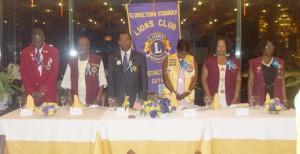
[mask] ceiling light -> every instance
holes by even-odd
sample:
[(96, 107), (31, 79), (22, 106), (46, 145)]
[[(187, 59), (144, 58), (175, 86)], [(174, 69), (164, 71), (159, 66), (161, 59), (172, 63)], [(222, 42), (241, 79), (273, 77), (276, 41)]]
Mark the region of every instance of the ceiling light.
[(51, 12), (51, 10), (49, 9), (47, 9), (46, 12)]
[(34, 21), (35, 22), (37, 22), (36, 18)]
[(95, 24), (97, 24), (96, 20), (94, 23)]
[(104, 5), (107, 5), (107, 2), (104, 2)]
[(237, 8), (235, 8), (234, 11), (237, 11)]
[(202, 5), (202, 2), (200, 1), (199, 0), (198, 5)]
[(281, 7), (281, 4), (276, 5), (279, 7)]
[(122, 17), (120, 20), (121, 21), (123, 21)]
[(212, 21), (208, 24), (212, 24), (213, 22)]
[(183, 22), (187, 21), (185, 20), (187, 19), (183, 19)]
[(193, 9), (193, 11), (196, 11), (197, 10), (195, 6)]
[(217, 22), (219, 20), (215, 19), (214, 18), (214, 22)]
[(5, 23), (7, 23), (6, 19), (4, 22)]
[(89, 18), (89, 22), (92, 22), (94, 20), (90, 19)]
[(245, 6), (249, 6), (249, 3), (246, 3)]
[(183, 22), (180, 23), (183, 24)]
[(110, 7), (109, 10), (112, 11), (113, 11), (113, 8)]
[(123, 20), (123, 24), (126, 24), (125, 20), (124, 22)]
[(265, 11), (267, 10), (262, 10), (263, 13), (267, 12)]

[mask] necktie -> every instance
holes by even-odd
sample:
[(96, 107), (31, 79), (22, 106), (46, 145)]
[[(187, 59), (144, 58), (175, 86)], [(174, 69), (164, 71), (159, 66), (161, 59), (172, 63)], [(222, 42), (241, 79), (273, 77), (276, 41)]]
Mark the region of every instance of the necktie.
[(35, 59), (36, 65), (39, 65), (40, 61), (40, 53), (38, 49), (36, 53), (36, 58)]
[(123, 71), (125, 75), (126, 73), (128, 63), (127, 56), (127, 55), (126, 52), (123, 58)]

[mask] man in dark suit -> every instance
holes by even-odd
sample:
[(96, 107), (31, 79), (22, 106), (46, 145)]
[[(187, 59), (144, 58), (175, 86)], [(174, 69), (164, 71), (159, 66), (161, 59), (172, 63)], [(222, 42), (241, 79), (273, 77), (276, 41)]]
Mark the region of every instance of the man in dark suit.
[(120, 51), (115, 52), (110, 55), (108, 59), (108, 93), (110, 101), (111, 99), (118, 98), (118, 106), (121, 106), (125, 99), (125, 96), (129, 96), (130, 108), (140, 109), (141, 106), (138, 99), (146, 100), (147, 98), (148, 85), (146, 60), (144, 55), (138, 52), (131, 49), (131, 35), (128, 33), (120, 33), (118, 43), (120, 47)]

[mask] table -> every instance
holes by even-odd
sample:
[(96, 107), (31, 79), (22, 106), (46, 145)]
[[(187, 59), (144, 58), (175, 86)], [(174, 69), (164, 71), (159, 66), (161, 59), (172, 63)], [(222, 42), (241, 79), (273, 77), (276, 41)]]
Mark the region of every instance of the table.
[(175, 154), (193, 154), (197, 151), (207, 154), (211, 153), (232, 154), (270, 154), (268, 153), (277, 154), (296, 154), (296, 138), (297, 140), (295, 114), (294, 110), (283, 111), (278, 115), (272, 115), (263, 110), (250, 110), (250, 116), (236, 116), (234, 109), (227, 109), (225, 110), (210, 110), (197, 112), (197, 117), (191, 118), (183, 118), (180, 113), (168, 115), (166, 118), (156, 119), (152, 119), (149, 117), (138, 117), (134, 120), (118, 116), (113, 112), (106, 112), (101, 120), (101, 135), (103, 148), (105, 153), (126, 153), (130, 148), (137, 153), (149, 154), (153, 153), (160, 154), (170, 153)]
[(0, 118), (0, 134), (5, 134), (7, 142), (7, 151), (10, 153), (28, 153), (32, 154), (37, 153), (88, 153), (119, 154), (127, 153), (130, 149), (139, 154), (170, 154), (192, 154), (198, 151), (204, 154), (208, 154), (212, 153), (217, 154), (251, 154), (280, 154), (296, 154), (296, 122), (294, 110), (283, 111), (276, 115), (272, 115), (265, 111), (261, 110), (250, 110), (250, 116), (236, 116), (234, 109), (197, 111), (197, 117), (189, 118), (184, 118), (180, 112), (172, 113), (163, 118), (157, 119), (153, 119), (147, 116), (129, 120), (127, 116), (117, 116), (115, 111), (107, 111), (107, 107), (100, 107), (96, 109), (85, 109), (82, 116), (70, 116), (68, 112), (59, 110), (54, 117), (47, 117), (41, 114), (36, 113), (29, 117), (21, 117), (18, 111), (14, 111), (5, 115)]
[(7, 151), (11, 154), (22, 154), (26, 153), (30, 154), (39, 153), (39, 154), (44, 153), (54, 154), (59, 153), (98, 153), (100, 147), (96, 144), (98, 139), (99, 141), (98, 131), (100, 120), (107, 109), (105, 108), (100, 108), (96, 109), (85, 109), (82, 116), (70, 116), (68, 111), (59, 109), (54, 117), (48, 117), (41, 113), (34, 112), (32, 116), (25, 117), (20, 115), (20, 110), (17, 110), (0, 117), (0, 134), (6, 134)]

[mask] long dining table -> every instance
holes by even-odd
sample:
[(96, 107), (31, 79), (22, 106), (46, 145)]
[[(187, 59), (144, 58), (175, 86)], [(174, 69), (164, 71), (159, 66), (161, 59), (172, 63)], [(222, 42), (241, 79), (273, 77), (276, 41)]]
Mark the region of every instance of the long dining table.
[(83, 115), (70, 115), (69, 110), (58, 110), (54, 116), (48, 117), (40, 113), (35, 112), (30, 116), (20, 116), (20, 110), (16, 110), (0, 117), (0, 134), (6, 135), (6, 153), (27, 154), (41, 153), (50, 154), (56, 153), (61, 154), (65, 153), (80, 154), (98, 153), (103, 154), (122, 154), (131, 151), (137, 154), (192, 154), (196, 153), (209, 154), (288, 154), (296, 154), (296, 141), (297, 137), (296, 126), (295, 110), (286, 110), (281, 112), (277, 115), (273, 115), (263, 110), (249, 110), (249, 115), (245, 116), (237, 116), (235, 109), (206, 110), (197, 112), (195, 117), (184, 117), (181, 111), (177, 111), (160, 118), (154, 119), (148, 116), (137, 116), (133, 120), (126, 115), (118, 115), (116, 111), (109, 111), (107, 107), (99, 107), (95, 109), (88, 108), (83, 110)]

